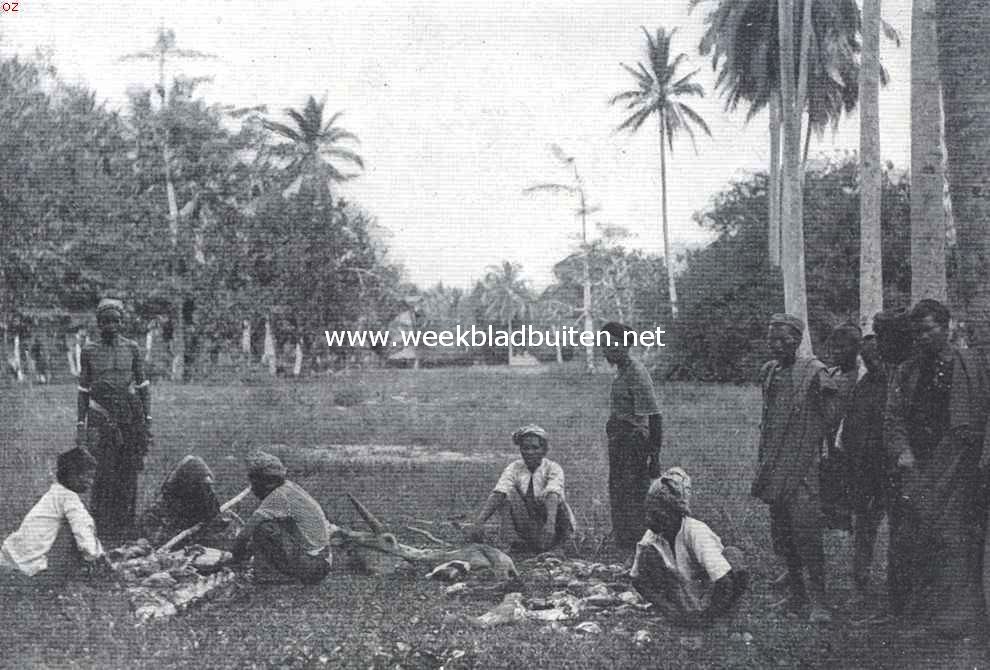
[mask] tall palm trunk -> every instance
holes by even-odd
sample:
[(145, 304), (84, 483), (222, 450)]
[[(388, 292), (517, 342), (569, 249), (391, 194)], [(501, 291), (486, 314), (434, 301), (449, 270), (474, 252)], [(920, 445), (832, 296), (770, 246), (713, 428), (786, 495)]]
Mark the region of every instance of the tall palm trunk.
[(873, 316), (883, 309), (881, 208), (882, 180), (879, 131), (879, 72), (880, 0), (863, 0), (862, 27), (863, 36), (862, 59), (859, 76), (860, 136), (860, 254), (859, 311), (860, 323), (865, 333), (871, 333)]
[(277, 375), (277, 357), (276, 344), (270, 319), (266, 317), (265, 324), (265, 330), (263, 347), (262, 364), (267, 364), (270, 373), (273, 377)]
[[(576, 164), (574, 164), (575, 180), (579, 187), (580, 211), (582, 226), (583, 261), (582, 268), (582, 301), (583, 327), (586, 332), (593, 333), (592, 299), (590, 271), (589, 248), (587, 242), (587, 206), (582, 183), (577, 170)], [(595, 368), (594, 361), (594, 346), (590, 342), (585, 347), (585, 356), (586, 372), (593, 372)]]
[[(807, 55), (810, 38), (810, 0), (805, 3), (804, 24), (798, 82), (794, 80), (795, 64), (795, 51), (793, 42), (794, 0), (781, 0), (778, 4), (781, 86), (781, 112), (784, 130), (782, 148), (783, 165), (781, 211), (781, 265), (786, 310), (807, 324), (807, 305), (803, 224), (803, 202), (801, 164), (801, 123), (807, 75)], [(806, 327), (799, 351), (802, 355), (811, 355), (810, 332)]]
[(183, 301), (180, 290), (178, 274), (179, 254), (178, 242), (179, 214), (174, 185), (171, 174), (170, 153), (166, 145), (163, 145), (163, 158), (165, 165), (166, 192), (168, 200), (171, 244), (172, 246), (171, 281), (173, 296), (172, 306), (174, 317), (171, 346), (172, 350), (171, 375), (172, 381), (182, 381), (184, 377), (184, 361), (185, 357)]
[[(169, 229), (172, 252), (170, 275), (172, 294), (172, 309), (174, 317), (171, 346), (172, 350), (171, 379), (175, 382), (184, 380), (184, 366), (185, 360), (183, 302), (178, 276), (179, 254), (178, 238), (179, 232), (179, 211), (174, 183), (171, 170), (171, 152), (166, 134), (162, 133), (161, 144), (169, 214)], [(159, 114), (164, 114), (167, 101), (165, 85), (164, 63), (165, 55), (164, 50), (159, 57), (159, 91), (162, 106)]]
[(946, 260), (945, 253), (946, 225), (943, 201), (944, 177), (942, 134), (941, 88), (938, 70), (938, 51), (935, 9), (935, 0), (914, 0), (912, 7), (911, 50), (911, 250), (910, 260), (911, 274), (911, 303), (930, 297), (945, 302), (947, 298)]
[(781, 262), (781, 167), (780, 163), (781, 135), (781, 120), (780, 99), (778, 94), (771, 94), (769, 105), (770, 163), (769, 175), (770, 179), (768, 194), (769, 221), (768, 232), (768, 244), (769, 260), (771, 267), (779, 267)]
[(938, 0), (937, 7), (939, 69), (944, 95), (945, 135), (953, 213), (957, 235), (958, 269), (956, 275), (958, 297), (965, 318), (973, 328), (973, 344), (985, 346), (990, 342), (990, 164), (987, 159), (990, 154), (990, 88), (986, 86), (987, 66), (990, 60), (990, 5), (984, 0)]
[(675, 271), (671, 250), (668, 218), (667, 195), (666, 160), (666, 130), (662, 114), (657, 114), (660, 146), (661, 180), (661, 224), (664, 249), (664, 259), (667, 271), (668, 289), (672, 320), (676, 321), (678, 314), (678, 305), (675, 281)]

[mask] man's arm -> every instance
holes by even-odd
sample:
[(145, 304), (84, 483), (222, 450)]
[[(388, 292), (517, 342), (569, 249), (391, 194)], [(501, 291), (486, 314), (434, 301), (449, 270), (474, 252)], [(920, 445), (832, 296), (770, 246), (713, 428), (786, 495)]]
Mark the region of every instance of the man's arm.
[(913, 467), (915, 459), (910, 447), (908, 421), (908, 371), (907, 364), (901, 364), (895, 371), (888, 390), (883, 422), (883, 441), (889, 465), (899, 467)]
[(150, 383), (145, 374), (143, 368), (143, 363), (139, 347), (135, 344), (133, 348), (132, 365), (132, 374), (137, 394), (142, 404), (145, 419), (146, 423), (151, 421), (151, 406)]
[(474, 542), (484, 542), (484, 525), (487, 521), (505, 502), (507, 498), (506, 494), (499, 491), (492, 491), (489, 495), (481, 509), (472, 528), (468, 532), (468, 539)]
[(89, 404), (90, 387), (92, 382), (92, 376), (91, 365), (88, 352), (84, 348), (80, 355), (80, 371), (78, 384), (77, 405), (77, 419), (75, 440), (76, 446), (83, 446), (85, 433), (87, 415)]
[(561, 501), (560, 495), (554, 492), (545, 495), (544, 502), (546, 513), (546, 521), (541, 539), (541, 549), (545, 550), (551, 547), (556, 536), (557, 515)]
[(260, 515), (255, 512), (248, 519), (244, 526), (238, 533), (233, 542), (231, 547), (232, 563), (242, 563), (251, 557), (251, 542), (254, 531), (259, 524), (268, 517)]
[(86, 561), (93, 561), (104, 555), (104, 551), (95, 531), (95, 523), (91, 516), (77, 496), (65, 499), (63, 511), (74, 537), (77, 546)]

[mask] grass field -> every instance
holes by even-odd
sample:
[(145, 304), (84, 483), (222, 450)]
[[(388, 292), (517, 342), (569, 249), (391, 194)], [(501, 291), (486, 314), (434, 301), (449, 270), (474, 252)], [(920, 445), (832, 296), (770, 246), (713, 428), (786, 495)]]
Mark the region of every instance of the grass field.
[[(233, 667), (682, 667), (713, 668), (736, 667), (978, 667), (984, 663), (983, 649), (969, 643), (918, 648), (890, 627), (862, 628), (848, 622), (866, 612), (849, 609), (848, 540), (830, 535), (828, 545), (834, 624), (815, 627), (768, 608), (779, 596), (768, 582), (781, 568), (770, 550), (766, 508), (747, 495), (754, 462), (760, 397), (754, 387), (677, 384), (661, 388), (666, 434), (664, 465), (681, 465), (694, 477), (694, 513), (753, 559), (754, 587), (734, 618), (697, 635), (647, 616), (622, 627), (650, 629), (656, 641), (642, 648), (608, 629), (598, 637), (561, 633), (528, 622), (485, 631), (443, 622), (447, 613), (481, 614), (494, 603), (481, 599), (450, 600), (436, 583), (410, 577), (374, 578), (336, 572), (319, 587), (257, 587), (226, 603), (209, 603), (166, 622), (136, 628), (123, 594), (104, 583), (3, 582), (0, 612), (0, 663), (5, 667)], [(342, 373), (322, 381), (154, 387), (155, 446), (142, 477), (142, 504), (148, 504), (168, 467), (186, 453), (201, 454), (216, 472), (220, 497), (227, 499), (245, 486), (243, 456), (254, 447), (271, 447), (283, 457), (293, 479), (309, 490), (337, 524), (361, 527), (343, 494), (352, 492), (394, 527), (432, 521), (437, 532), (456, 540), (456, 531), (444, 522), (476, 510), (506, 462), (516, 454), (508, 436), (522, 423), (537, 422), (551, 433), (551, 457), (565, 468), (568, 495), (581, 523), (593, 533), (607, 533), (606, 465), (603, 433), (610, 376), (562, 368), (533, 373), (494, 367), (450, 370), (389, 370)], [(0, 535), (10, 532), (48, 485), (54, 454), (71, 444), (75, 407), (75, 386), (0, 387)], [(400, 445), (413, 448), (417, 458), (398, 458), (386, 450), (350, 450), (338, 459), (313, 450), (325, 445)], [(748, 646), (732, 634), (745, 632), (755, 639)], [(882, 584), (882, 559), (874, 579)], [(410, 533), (404, 539), (423, 544)]]

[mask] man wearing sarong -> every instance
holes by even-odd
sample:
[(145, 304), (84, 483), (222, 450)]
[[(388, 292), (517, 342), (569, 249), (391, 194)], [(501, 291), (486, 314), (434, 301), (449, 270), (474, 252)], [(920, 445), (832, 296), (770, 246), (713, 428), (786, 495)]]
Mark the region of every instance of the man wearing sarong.
[(866, 572), (871, 561), (878, 526), (885, 506), (889, 530), (887, 580), (890, 614), (899, 615), (904, 612), (910, 593), (910, 559), (916, 539), (909, 509), (901, 497), (901, 481), (897, 474), (896, 462), (890, 459), (883, 440), (883, 424), (886, 402), (897, 369), (911, 354), (913, 338), (908, 310), (901, 308), (880, 312), (874, 318), (873, 326), (876, 337), (876, 354), (880, 361), (879, 366), (867, 361), (874, 383), (884, 380), (882, 396), (878, 388), (875, 394), (865, 387), (861, 395), (862, 402), (857, 401), (857, 423), (864, 428), (854, 432), (851, 465), (852, 506), (858, 510), (854, 543), (860, 565)]
[(630, 576), (637, 591), (673, 623), (692, 625), (711, 623), (714, 619), (729, 612), (748, 587), (749, 576), (744, 564), (742, 551), (735, 547), (724, 547), (720, 538), (703, 522), (691, 516), (690, 505), (691, 479), (683, 469), (675, 467), (667, 470), (651, 484), (645, 502), (645, 523), (648, 528), (638, 543)]
[(262, 502), (249, 518), (235, 540), (231, 551), (233, 564), (244, 563), (253, 556), (255, 577), (259, 581), (273, 583), (288, 581), (315, 584), (323, 580), (331, 569), (332, 555), (329, 545), (330, 525), (320, 505), (302, 488), (286, 478), (286, 470), (279, 458), (259, 450), (248, 458), (248, 477), (253, 494)]
[(161, 487), (159, 499), (140, 516), (141, 535), (157, 546), (171, 539), (179, 533), (200, 523), (204, 524), (201, 530), (191, 540), (208, 546), (225, 549), (236, 533), (241, 524), (233, 522), (238, 518), (232, 512), (222, 514), (214, 488), (214, 475), (203, 459), (194, 455), (186, 455), (169, 473)]
[(848, 464), (848, 454), (844, 444), (845, 427), (844, 423), (852, 405), (854, 389), (867, 372), (860, 360), (860, 351), (862, 344), (862, 333), (860, 328), (852, 323), (844, 323), (834, 328), (828, 339), (827, 345), (830, 363), (834, 366), (830, 370), (836, 390), (836, 414), (833, 425), (829, 429), (821, 467), (821, 494), (823, 511), (827, 527), (851, 532), (853, 523), (849, 497)]
[(919, 631), (945, 637), (961, 637), (981, 631), (985, 623), (981, 565), (985, 528), (985, 506), (981, 495), (982, 475), (981, 467), (988, 406), (988, 387), (986, 371), (974, 350), (953, 348), (948, 339), (950, 313), (940, 302), (922, 299), (911, 311), (910, 318), (915, 337), (915, 354), (898, 368), (888, 394), (883, 434), (889, 458), (896, 463), (901, 483), (901, 499), (915, 542), (911, 545), (905, 572), (910, 596), (906, 614), (917, 616), (922, 626)]
[[(775, 552), (785, 560), (789, 598), (781, 603), (793, 608), (809, 605), (809, 621), (826, 622), (832, 619), (825, 602), (825, 573), (822, 514), (819, 492), (819, 470), (821, 446), (835, 414), (834, 401), (836, 388), (826, 366), (815, 357), (797, 358), (797, 350), (803, 334), (804, 322), (790, 314), (776, 314), (771, 317), (768, 332), (768, 348), (773, 358), (761, 370), (763, 405), (757, 469), (751, 493), (770, 506), (770, 528)], [(806, 588), (803, 572), (807, 570), (810, 589)]]
[(98, 463), (97, 475), (92, 490), (91, 507), (100, 537), (117, 539), (127, 534), (134, 525), (138, 474), (143, 468), (143, 460), (149, 447), (151, 414), (149, 382), (143, 371), (142, 358), (138, 345), (120, 334), (124, 311), (123, 303), (115, 299), (102, 299), (97, 309), (97, 322), (100, 333), (99, 341), (86, 343), (81, 352), (77, 407), (77, 444), (86, 444)]
[(883, 417), (889, 383), (894, 369), (905, 359), (910, 349), (910, 336), (906, 312), (889, 310), (875, 315), (873, 321), (874, 334), (864, 337), (860, 353), (866, 372), (857, 381), (843, 419), (839, 438), (846, 458), (846, 475), (848, 502), (853, 514), (853, 578), (862, 599), (868, 595), (870, 573), (879, 525), (886, 513), (890, 513), (889, 523), (891, 536), (888, 564), (888, 588), (891, 593), (891, 610), (897, 611), (896, 593), (899, 574), (897, 540), (904, 531), (896, 529), (892, 482), (883, 444)]
[(484, 523), (498, 510), (501, 514), (501, 533), (506, 542), (515, 550), (530, 552), (546, 551), (562, 544), (572, 535), (575, 527), (575, 517), (565, 498), (563, 470), (559, 464), (545, 457), (550, 447), (546, 431), (534, 423), (519, 428), (512, 436), (513, 443), (519, 447), (521, 458), (509, 464), (503, 471), (494, 489), (488, 497), (469, 535), (472, 541), (484, 543)]
[(630, 355), (632, 328), (615, 322), (603, 325), (602, 332), (606, 334), (608, 343), (604, 348), (605, 358), (618, 370), (611, 386), (610, 416), (606, 425), (609, 461), (609, 492), (613, 535), (617, 548), (630, 551), (643, 534), (643, 507), (645, 496), (650, 484), (650, 468), (656, 466), (660, 441), (660, 409), (650, 373), (642, 363)]

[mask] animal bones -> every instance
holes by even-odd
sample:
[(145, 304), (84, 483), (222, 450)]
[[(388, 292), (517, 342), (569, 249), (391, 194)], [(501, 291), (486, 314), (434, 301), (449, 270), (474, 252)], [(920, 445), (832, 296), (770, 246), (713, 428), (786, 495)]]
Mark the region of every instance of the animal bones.
[(230, 556), (227, 552), (192, 544), (179, 551), (167, 552), (154, 552), (147, 540), (141, 539), (133, 543), (111, 550), (108, 555), (113, 570), (126, 585), (126, 590), (136, 617), (142, 622), (170, 617), (225, 585), (233, 582), (235, 575), (231, 569), (218, 567)]
[(403, 568), (403, 564), (417, 566), (425, 565), (438, 566), (436, 576), (450, 572), (451, 579), (461, 572), (491, 571), (498, 579), (518, 578), (519, 574), (513, 561), (508, 555), (494, 547), (484, 544), (471, 544), (455, 549), (446, 548), (422, 549), (400, 543), (387, 529), (360, 501), (348, 494), (350, 500), (372, 531), (355, 531), (334, 526), (331, 535), (331, 544), (341, 548), (350, 558), (350, 562), (373, 574), (388, 574)]

